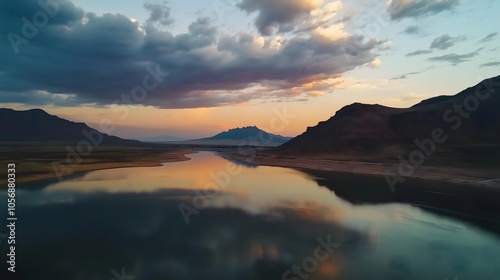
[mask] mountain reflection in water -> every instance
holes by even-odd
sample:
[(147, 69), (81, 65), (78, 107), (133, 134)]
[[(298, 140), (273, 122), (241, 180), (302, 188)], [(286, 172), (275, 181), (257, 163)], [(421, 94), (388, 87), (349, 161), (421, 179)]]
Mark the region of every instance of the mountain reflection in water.
[[(437, 214), (407, 204), (395, 203), (376, 205), (354, 204), (336, 196), (330, 189), (320, 186), (310, 176), (290, 169), (271, 167), (242, 168), (237, 175), (227, 177), (228, 185), (210, 199), (207, 207), (190, 216), (188, 225), (178, 209), (181, 203), (193, 207), (193, 197), (216, 179), (232, 163), (207, 152), (190, 155), (191, 161), (166, 164), (160, 167), (115, 169), (90, 172), (61, 182), (41, 182), (18, 187), (17, 269), (17, 279), (114, 279), (113, 271), (124, 271), (138, 279), (294, 279), (357, 279), (500, 279), (500, 233), (483, 230), (475, 225), (453, 217)], [(316, 248), (321, 245), (317, 238), (339, 244), (337, 249), (320, 248), (321, 256), (328, 256), (309, 272), (302, 267), (306, 259), (314, 258)], [(2, 190), (0, 199), (6, 199), (6, 192)]]

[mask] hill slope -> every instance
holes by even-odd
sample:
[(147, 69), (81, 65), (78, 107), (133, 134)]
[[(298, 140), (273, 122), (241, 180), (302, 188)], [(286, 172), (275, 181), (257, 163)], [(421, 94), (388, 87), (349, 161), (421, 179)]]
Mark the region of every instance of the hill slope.
[[(51, 115), (40, 109), (35, 109), (24, 111), (18, 111), (11, 109), (0, 108), (0, 137), (0, 141), (4, 142), (11, 141), (19, 142), (26, 141), (50, 141), (73, 142), (78, 142), (87, 139), (84, 132), (91, 134), (97, 131), (82, 123), (77, 123), (70, 121)], [(102, 134), (102, 144), (121, 145), (133, 145), (140, 144), (140, 141), (130, 140), (126, 140), (118, 137)], [(94, 136), (96, 140), (99, 140), (98, 136)]]
[(306, 132), (279, 147), (275, 151), (284, 153), (305, 154), (335, 153), (347, 151), (367, 152), (374, 151), (397, 145), (413, 145), (415, 141), (430, 138), (435, 129), (442, 129), (448, 139), (441, 145), (479, 145), (500, 144), (500, 76), (483, 81), (477, 86), (469, 88), (454, 96), (442, 96), (425, 100), (416, 105), (406, 109), (392, 108), (376, 105), (369, 105), (356, 103), (345, 107), (338, 111), (332, 118), (313, 127), (308, 128)]

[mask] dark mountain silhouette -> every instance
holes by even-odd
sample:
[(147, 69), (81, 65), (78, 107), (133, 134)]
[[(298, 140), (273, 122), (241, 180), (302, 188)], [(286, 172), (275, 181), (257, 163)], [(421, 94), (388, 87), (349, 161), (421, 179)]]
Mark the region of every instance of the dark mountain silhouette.
[(250, 126), (246, 127), (238, 128), (233, 129), (223, 132), (211, 137), (207, 138), (185, 141), (184, 143), (196, 144), (211, 145), (238, 145), (261, 146), (277, 146), (282, 144), (290, 140), (291, 138), (273, 134), (267, 132), (262, 130), (255, 126)]
[[(84, 132), (88, 135), (94, 135), (93, 139), (100, 140), (100, 137), (97, 136), (96, 130), (83, 123), (78, 123), (70, 121), (51, 115), (40, 109), (35, 109), (24, 111), (18, 111), (11, 109), (0, 108), (0, 141), (14, 141), (18, 142), (23, 141), (45, 141), (74, 142), (79, 142), (83, 140), (88, 140)], [(126, 140), (118, 137), (102, 134), (102, 140), (100, 144), (113, 145), (133, 145), (140, 144), (140, 141), (130, 140)]]
[(275, 152), (315, 154), (335, 153), (349, 151), (355, 151), (363, 153), (386, 149), (391, 146), (403, 145), (415, 145), (415, 141), (431, 138), (433, 133), (437, 129), (442, 129), (447, 137), (446, 142), (438, 144), (447, 146), (500, 145), (500, 76), (483, 81), (476, 86), (467, 89), (454, 96), (441, 96), (425, 100), (407, 109), (392, 108), (379, 105), (369, 105), (357, 103), (344, 107), (328, 120), (320, 123), (314, 127), (310, 127), (304, 133), (275, 149)]

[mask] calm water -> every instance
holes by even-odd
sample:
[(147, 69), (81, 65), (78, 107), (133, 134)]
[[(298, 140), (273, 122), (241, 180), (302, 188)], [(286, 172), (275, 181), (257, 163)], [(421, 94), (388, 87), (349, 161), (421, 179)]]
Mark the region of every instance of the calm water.
[[(422, 280), (467, 279), (500, 280), (500, 233), (491, 230), (487, 231), (461, 219), (433, 213), (414, 206), (403, 204), (363, 205), (350, 203), (337, 196), (332, 190), (318, 185), (312, 177), (300, 172), (283, 168), (238, 166), (208, 151), (190, 155), (191, 161), (165, 164), (161, 167), (115, 169), (91, 172), (59, 182), (44, 182), (22, 186), (18, 189), (17, 264), (17, 279), (63, 280), (112, 279), (197, 279), (277, 279), (363, 279), (415, 279)], [(212, 190), (216, 183), (224, 187), (219, 192)], [(2, 260), (5, 260), (5, 242), (2, 242)], [(6, 201), (6, 192), (1, 191), (1, 200)]]

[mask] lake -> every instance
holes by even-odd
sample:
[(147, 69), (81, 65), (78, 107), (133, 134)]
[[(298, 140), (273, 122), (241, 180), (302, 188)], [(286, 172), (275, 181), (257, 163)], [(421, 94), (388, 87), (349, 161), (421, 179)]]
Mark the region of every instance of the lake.
[[(257, 279), (261, 280), (300, 279), (367, 279), (464, 280), (500, 280), (500, 233), (497, 221), (480, 222), (489, 224), (488, 228), (474, 222), (474, 218), (437, 212), (405, 203), (391, 203), (375, 204), (352, 202), (337, 195), (334, 190), (318, 184), (318, 179), (311, 175), (286, 168), (237, 165), (209, 151), (189, 155), (190, 161), (170, 163), (157, 167), (110, 169), (79, 174), (62, 181), (47, 181), (19, 185), (17, 191), (16, 279), (2, 270), (11, 279), (71, 280), (104, 279), (128, 280), (157, 279)], [(1, 191), (1, 200), (6, 201), (6, 190)], [(1, 242), (2, 252), (6, 252), (6, 242)]]

